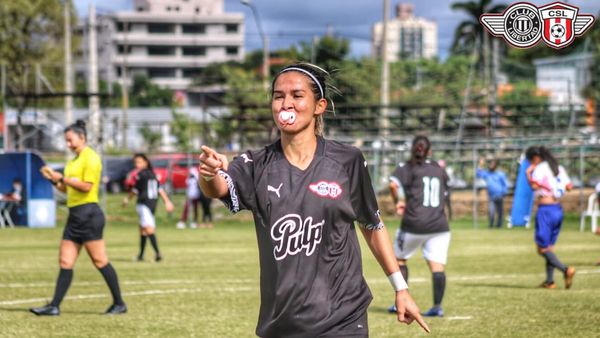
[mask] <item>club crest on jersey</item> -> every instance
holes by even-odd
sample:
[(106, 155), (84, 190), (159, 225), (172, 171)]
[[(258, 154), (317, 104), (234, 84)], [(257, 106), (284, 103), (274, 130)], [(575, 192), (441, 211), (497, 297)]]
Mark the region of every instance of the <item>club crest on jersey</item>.
[(322, 228), (325, 221), (313, 223), (313, 217), (308, 217), (303, 220), (301, 216), (297, 214), (287, 214), (276, 221), (271, 228), (271, 237), (276, 244), (273, 252), (275, 260), (282, 260), (288, 256), (294, 256), (304, 251), (306, 256), (311, 256), (322, 239)]
[(578, 7), (559, 2), (555, 2), (541, 7), (526, 3), (516, 3), (510, 6), (501, 14), (483, 14), (480, 18), (481, 23), (492, 35), (503, 38), (509, 44), (518, 48), (529, 48), (535, 45), (541, 39), (549, 46), (556, 49), (561, 49), (571, 44), (575, 38), (584, 34), (594, 21), (594, 16), (585, 14), (578, 14)]
[(341, 195), (343, 191), (341, 187), (338, 183), (334, 182), (318, 181), (320, 182), (314, 183), (309, 185), (309, 190), (321, 197), (327, 197), (333, 199), (335, 199)]

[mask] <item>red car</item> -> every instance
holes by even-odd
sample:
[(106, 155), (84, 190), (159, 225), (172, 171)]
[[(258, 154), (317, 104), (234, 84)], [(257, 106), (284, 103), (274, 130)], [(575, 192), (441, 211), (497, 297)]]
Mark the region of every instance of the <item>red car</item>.
[[(169, 193), (181, 191), (185, 191), (186, 187), (186, 181), (189, 174), (189, 168), (192, 166), (198, 167), (199, 165), (198, 155), (194, 154), (176, 153), (174, 154), (165, 154), (150, 156), (149, 158), (152, 164), (154, 173), (156, 174), (158, 180), (165, 190)], [(133, 178), (138, 169), (134, 169), (129, 173), (127, 181), (127, 186), (130, 187), (133, 185)]]

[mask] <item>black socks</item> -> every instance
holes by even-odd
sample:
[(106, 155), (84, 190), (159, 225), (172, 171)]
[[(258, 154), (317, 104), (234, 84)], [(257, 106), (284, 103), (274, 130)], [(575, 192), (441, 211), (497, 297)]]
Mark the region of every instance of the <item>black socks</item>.
[(554, 281), (553, 274), (554, 276), (554, 267), (547, 259), (546, 262), (546, 271), (547, 275), (546, 282), (551, 283), (555, 282)]
[(98, 269), (104, 278), (109, 288), (113, 298), (113, 303), (117, 305), (123, 305), (124, 303), (121, 297), (117, 274), (116, 272), (109, 262), (107, 265), (99, 269)]
[(57, 279), (54, 296), (50, 304), (50, 305), (54, 306), (59, 307), (70, 285), (73, 278), (73, 269), (63, 269), (61, 268)]
[(159, 255), (160, 257), (160, 253), (158, 247), (157, 240), (154, 234), (150, 234), (152, 235), (148, 235), (148, 237), (150, 240), (152, 246), (154, 250), (158, 257)]
[(433, 294), (434, 306), (439, 307), (441, 307), (441, 305), (444, 294), (446, 283), (446, 277), (445, 272), (434, 272), (432, 273), (433, 285)]
[(140, 252), (138, 256), (140, 259), (143, 258), (146, 245), (147, 236), (143, 235), (140, 235)]
[(548, 263), (560, 270), (564, 273), (567, 269), (567, 267), (560, 262), (560, 261), (554, 253), (555, 252), (553, 252), (548, 251), (543, 253), (540, 255), (544, 256)]
[(541, 255), (546, 259), (546, 270), (547, 276), (546, 281), (551, 284), (554, 280), (553, 279), (553, 272), (554, 268), (558, 269), (564, 273), (566, 272), (567, 268), (566, 266), (562, 264), (558, 258), (553, 252), (548, 251), (540, 254)]

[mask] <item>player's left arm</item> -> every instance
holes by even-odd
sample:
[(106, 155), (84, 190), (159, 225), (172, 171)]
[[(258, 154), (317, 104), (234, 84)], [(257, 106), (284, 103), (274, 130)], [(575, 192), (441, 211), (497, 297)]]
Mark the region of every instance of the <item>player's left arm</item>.
[(408, 291), (408, 287), (399, 270), (398, 264), (395, 258), (392, 247), (390, 243), (389, 236), (385, 226), (372, 230), (367, 229), (365, 226), (361, 226), (360, 229), (371, 251), (382, 268), (390, 280), (396, 292), (396, 299), (395, 303), (397, 308), (398, 321), (410, 324), (415, 320), (426, 332), (430, 333), (430, 329), (421, 316), (419, 308), (414, 301)]
[(159, 190), (159, 194), (165, 204), (166, 211), (170, 213), (171, 212), (173, 211), (174, 207), (171, 201), (168, 196), (168, 195), (164, 189), (160, 188)]
[(131, 199), (136, 195), (136, 193), (135, 189), (131, 189), (123, 200), (122, 203), (122, 207), (126, 207)]

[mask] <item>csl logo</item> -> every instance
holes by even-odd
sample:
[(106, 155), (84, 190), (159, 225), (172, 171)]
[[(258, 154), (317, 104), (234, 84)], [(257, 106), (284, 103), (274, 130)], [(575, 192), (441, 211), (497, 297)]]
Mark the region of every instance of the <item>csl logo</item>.
[(319, 196), (324, 197), (328, 197), (334, 199), (341, 195), (343, 190), (336, 182), (331, 182), (322, 181), (309, 185), (309, 189), (313, 192)]
[(541, 39), (549, 46), (556, 49), (564, 48), (571, 44), (575, 38), (582, 35), (590, 28), (594, 21), (594, 16), (585, 14), (578, 14), (578, 7), (559, 2), (555, 2), (538, 8), (533, 4), (521, 2), (511, 5), (501, 14), (482, 14), (479, 21), (492, 35), (503, 38), (509, 44), (518, 48), (529, 48), (535, 45)]

